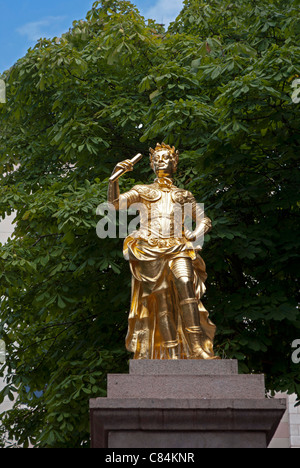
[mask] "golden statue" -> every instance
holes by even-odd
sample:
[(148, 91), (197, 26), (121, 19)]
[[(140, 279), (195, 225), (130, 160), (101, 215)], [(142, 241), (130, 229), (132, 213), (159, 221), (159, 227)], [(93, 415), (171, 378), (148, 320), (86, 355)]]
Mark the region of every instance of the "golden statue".
[(109, 183), (108, 200), (118, 210), (126, 209), (136, 203), (141, 204), (140, 217), (140, 229), (129, 235), (124, 241), (124, 257), (129, 260), (132, 276), (132, 291), (131, 306), (126, 344), (127, 350), (134, 353), (134, 359), (220, 359), (214, 355), (213, 344), (216, 328), (209, 318), (209, 314), (200, 300), (205, 291), (205, 281), (207, 277), (205, 264), (198, 252), (199, 248), (194, 248), (193, 243), (200, 235), (204, 236), (211, 228), (211, 220), (202, 213), (201, 221), (193, 232), (187, 229), (182, 221), (180, 233), (176, 227), (176, 208), (189, 204), (192, 208), (191, 213), (193, 219), (199, 218), (199, 208), (193, 195), (189, 192), (174, 185), (172, 178), (176, 170), (179, 158), (179, 152), (164, 143), (157, 145), (154, 151), (150, 147), (150, 163), (157, 177), (152, 185), (137, 185), (127, 192), (120, 195), (118, 180), (120, 175), (133, 170), (133, 166), (142, 156), (138, 155), (132, 160), (126, 160), (116, 165)]

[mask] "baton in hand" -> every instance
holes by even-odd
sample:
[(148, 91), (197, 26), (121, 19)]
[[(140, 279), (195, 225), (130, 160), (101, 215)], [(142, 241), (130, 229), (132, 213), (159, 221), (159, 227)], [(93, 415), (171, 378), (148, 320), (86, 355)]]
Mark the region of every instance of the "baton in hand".
[[(116, 181), (120, 176), (126, 172), (125, 170), (121, 169), (114, 174), (110, 177), (109, 181), (112, 182)], [(131, 163), (134, 165), (142, 159), (143, 155), (139, 153), (131, 159)]]

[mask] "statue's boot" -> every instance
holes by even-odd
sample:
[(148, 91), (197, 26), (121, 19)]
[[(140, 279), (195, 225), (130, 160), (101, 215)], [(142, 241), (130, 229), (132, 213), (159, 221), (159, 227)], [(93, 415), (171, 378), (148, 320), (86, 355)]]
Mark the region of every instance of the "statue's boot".
[(167, 342), (164, 343), (164, 347), (167, 351), (166, 356), (167, 359), (171, 359), (174, 360), (178, 359), (178, 342), (176, 339), (175, 341), (171, 341)]
[(216, 360), (221, 358), (214, 356), (213, 356), (204, 351), (201, 344), (201, 328), (199, 327), (193, 327), (189, 328), (186, 328), (186, 333), (187, 331), (189, 341), (191, 345), (192, 351), (192, 359), (193, 359)]
[(191, 358), (194, 359), (206, 359), (204, 360), (220, 359), (219, 357), (213, 356), (209, 354), (203, 349), (201, 341), (202, 330), (200, 324), (198, 305), (198, 299), (187, 299), (180, 302), (183, 320), (187, 337), (191, 348), (192, 353)]

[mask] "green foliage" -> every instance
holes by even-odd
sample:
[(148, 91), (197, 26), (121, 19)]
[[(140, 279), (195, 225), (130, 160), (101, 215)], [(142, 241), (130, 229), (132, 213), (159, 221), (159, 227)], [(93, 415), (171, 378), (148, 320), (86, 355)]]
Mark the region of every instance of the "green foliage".
[[(101, 240), (96, 236), (97, 206), (106, 199), (107, 179), (116, 163), (139, 152), (147, 155), (147, 149), (158, 141), (176, 145), (182, 152), (176, 183), (191, 190), (213, 221), (214, 229), (207, 238), (203, 253), (209, 274), (205, 304), (218, 328), (216, 351), (223, 357), (239, 359), (241, 372), (261, 372), (266, 374), (267, 390), (300, 393), (299, 367), (291, 361), (291, 344), (300, 334), (298, 267), (299, 259), (299, 241), (296, 234), (299, 223), (299, 173), (297, 169), (299, 146), (299, 105), (292, 102), (292, 82), (300, 73), (300, 24), (297, 1), (263, 0), (259, 3), (248, 0), (185, 1), (183, 10), (167, 32), (152, 20), (146, 21), (128, 1), (105, 0), (96, 2), (84, 21), (75, 21), (72, 29), (60, 38), (41, 40), (3, 76), (7, 86), (7, 104), (0, 105), (0, 216), (17, 212), (14, 237), (0, 249), (0, 338), (6, 342), (7, 361), (1, 370), (7, 372), (7, 384), (0, 397), (18, 395), (14, 409), (2, 416), (3, 427), (21, 444), (32, 444), (37, 447), (89, 447), (88, 398), (105, 395), (107, 372), (126, 372), (128, 356), (124, 347), (130, 296), (130, 274), (128, 264), (122, 259), (122, 241), (118, 239)], [(132, 176), (139, 182), (149, 181), (151, 174), (146, 156)], [(124, 177), (122, 190), (127, 189), (136, 182)]]

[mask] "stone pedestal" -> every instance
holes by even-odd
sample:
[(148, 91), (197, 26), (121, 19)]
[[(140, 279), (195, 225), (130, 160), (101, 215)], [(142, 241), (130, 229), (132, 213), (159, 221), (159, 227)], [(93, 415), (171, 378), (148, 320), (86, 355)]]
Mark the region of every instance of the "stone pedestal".
[(286, 409), (286, 400), (265, 399), (265, 384), (263, 375), (239, 375), (237, 361), (231, 360), (210, 361), (196, 360), (180, 360), (176, 361), (158, 360), (131, 360), (130, 365), (130, 373), (108, 375), (107, 398), (91, 399), (90, 405), (92, 448), (234, 448), (266, 448), (271, 440)]

